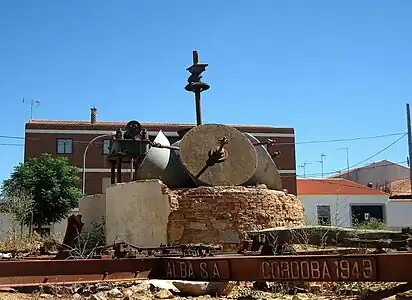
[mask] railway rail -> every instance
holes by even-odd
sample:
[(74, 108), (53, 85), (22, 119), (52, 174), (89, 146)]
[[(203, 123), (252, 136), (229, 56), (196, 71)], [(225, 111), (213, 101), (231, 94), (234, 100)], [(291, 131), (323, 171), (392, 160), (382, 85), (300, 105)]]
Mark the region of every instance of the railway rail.
[[(241, 242), (237, 253), (223, 254), (221, 245), (193, 244), (144, 248), (123, 242), (100, 248), (93, 259), (77, 259), (65, 250), (61, 250), (55, 257), (48, 257), (0, 260), (0, 286), (24, 286), (106, 282), (111, 281), (132, 281), (140, 279), (157, 279), (203, 281), (255, 281), (259, 282), (272, 281), (314, 281), (318, 282), (333, 281), (412, 282), (412, 246), (411, 231), (408, 227), (401, 232), (379, 231), (361, 231), (329, 227), (325, 233), (323, 227), (278, 228), (249, 233), (250, 239)], [(315, 245), (320, 242), (318, 237), (322, 236), (322, 244), (327, 245), (333, 242), (344, 243), (345, 248), (334, 248), (306, 251), (295, 251), (289, 246), (299, 242), (294, 236), (308, 229), (317, 231), (310, 234), (310, 243)], [(372, 253), (364, 254), (366, 249), (377, 248)], [(386, 253), (384, 248), (389, 249), (394, 252)]]
[(0, 261), (0, 286), (54, 285), (59, 284), (88, 283), (111, 281), (127, 281), (141, 279), (157, 279), (203, 281), (343, 281), (412, 282), (412, 253), (408, 252), (379, 254), (317, 255), (283, 255), (279, 256), (233, 255), (220, 255), (204, 257), (151, 257), (114, 259), (110, 258), (90, 259), (55, 260), (28, 260)]

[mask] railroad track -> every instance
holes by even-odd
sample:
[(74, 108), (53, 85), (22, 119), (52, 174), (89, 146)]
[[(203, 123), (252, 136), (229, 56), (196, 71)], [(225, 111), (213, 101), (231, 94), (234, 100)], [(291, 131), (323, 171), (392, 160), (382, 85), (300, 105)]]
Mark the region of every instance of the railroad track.
[[(117, 281), (132, 281), (140, 279), (157, 279), (203, 281), (331, 281), (357, 281), (412, 282), (412, 252), (398, 251), (391, 253), (369, 254), (356, 254), (357, 249), (336, 249), (305, 251), (298, 252), (293, 255), (262, 255), (258, 252), (244, 251), (237, 254), (218, 254), (220, 246), (196, 244), (169, 247), (145, 248), (138, 247), (125, 243), (118, 243), (113, 246), (112, 255), (104, 255), (91, 259), (74, 259), (58, 260), (46, 257), (16, 260), (0, 260), (0, 286), (16, 286), (51, 285), (81, 283), (91, 283)], [(339, 252), (331, 255), (330, 252)]]

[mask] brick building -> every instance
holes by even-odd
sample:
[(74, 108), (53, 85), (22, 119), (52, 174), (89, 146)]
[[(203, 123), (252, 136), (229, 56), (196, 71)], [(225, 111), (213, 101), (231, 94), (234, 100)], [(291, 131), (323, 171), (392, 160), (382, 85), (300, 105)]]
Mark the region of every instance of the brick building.
[[(83, 168), (83, 157), (85, 149), (92, 139), (102, 135), (109, 135), (119, 128), (124, 128), (127, 122), (104, 122), (96, 121), (96, 115), (92, 112), (91, 121), (68, 121), (32, 120), (25, 124), (25, 148), (24, 159), (38, 156), (45, 152), (50, 153), (55, 156), (64, 156), (68, 157), (72, 165)], [(275, 160), (282, 177), (283, 188), (296, 195), (295, 141), (293, 128), (278, 128), (267, 126), (234, 125), (234, 127), (243, 132), (249, 132), (261, 140), (271, 138), (276, 140), (277, 145), (268, 149), (270, 153), (280, 150), (281, 154)], [(86, 161), (86, 194), (102, 193), (110, 183), (110, 165), (107, 158), (110, 136), (105, 136), (95, 140), (88, 149)], [(150, 123), (142, 123), (142, 127), (147, 129), (149, 136), (154, 137), (161, 129), (172, 143), (180, 139), (178, 132), (196, 126), (192, 124)], [(122, 173), (122, 181), (130, 181), (130, 170), (125, 163)], [(80, 178), (82, 170), (79, 171)]]

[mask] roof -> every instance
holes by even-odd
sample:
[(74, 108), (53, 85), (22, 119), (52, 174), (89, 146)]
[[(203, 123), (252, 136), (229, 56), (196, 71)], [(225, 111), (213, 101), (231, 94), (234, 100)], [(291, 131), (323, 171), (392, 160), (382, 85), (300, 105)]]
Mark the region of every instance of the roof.
[(374, 189), (346, 179), (340, 178), (328, 179), (297, 179), (297, 194), (300, 195), (378, 195), (382, 196), (388, 194), (382, 191)]
[(373, 169), (374, 167), (378, 168), (379, 167), (393, 165), (401, 167), (406, 169), (410, 169), (398, 163), (396, 163), (385, 159), (379, 161), (368, 164), (363, 166), (357, 167), (344, 171), (338, 173), (330, 176), (327, 178), (338, 178), (343, 176), (354, 171), (364, 169)]
[(411, 196), (411, 189), (410, 180), (409, 178), (407, 179), (401, 179), (391, 182), (389, 188), (391, 197)]
[[(25, 127), (27, 129), (66, 129), (103, 130), (115, 130), (126, 125), (128, 122), (113, 122), (99, 121), (95, 123), (91, 123), (90, 121), (77, 121), (55, 120), (30, 120)], [(150, 130), (154, 130), (158, 129), (176, 131), (193, 127), (197, 124), (180, 123), (154, 122), (141, 122), (143, 128)], [(266, 132), (271, 133), (275, 131), (278, 133), (294, 133), (294, 128), (282, 128), (264, 125), (230, 125), (243, 131), (260, 132)]]

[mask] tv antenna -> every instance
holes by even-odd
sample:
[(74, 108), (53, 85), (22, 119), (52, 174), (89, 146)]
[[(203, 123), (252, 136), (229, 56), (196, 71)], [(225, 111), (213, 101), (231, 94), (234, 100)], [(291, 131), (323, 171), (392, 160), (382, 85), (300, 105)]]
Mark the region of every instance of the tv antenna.
[(22, 99), (22, 103), (26, 104), (29, 103), (30, 105), (30, 120), (34, 119), (33, 118), (33, 109), (36, 104), (36, 106), (40, 105), (40, 100), (26, 100), (23, 96)]
[(308, 165), (312, 164), (310, 162), (306, 162), (306, 161), (301, 165), (298, 167), (303, 168), (304, 175), (303, 173), (303, 178), (306, 178), (306, 169), (307, 165)]
[(321, 176), (323, 179), (324, 175), (324, 157), (326, 157), (326, 154), (322, 153), (321, 156), (321, 157), (320, 161), (316, 161), (321, 164)]

